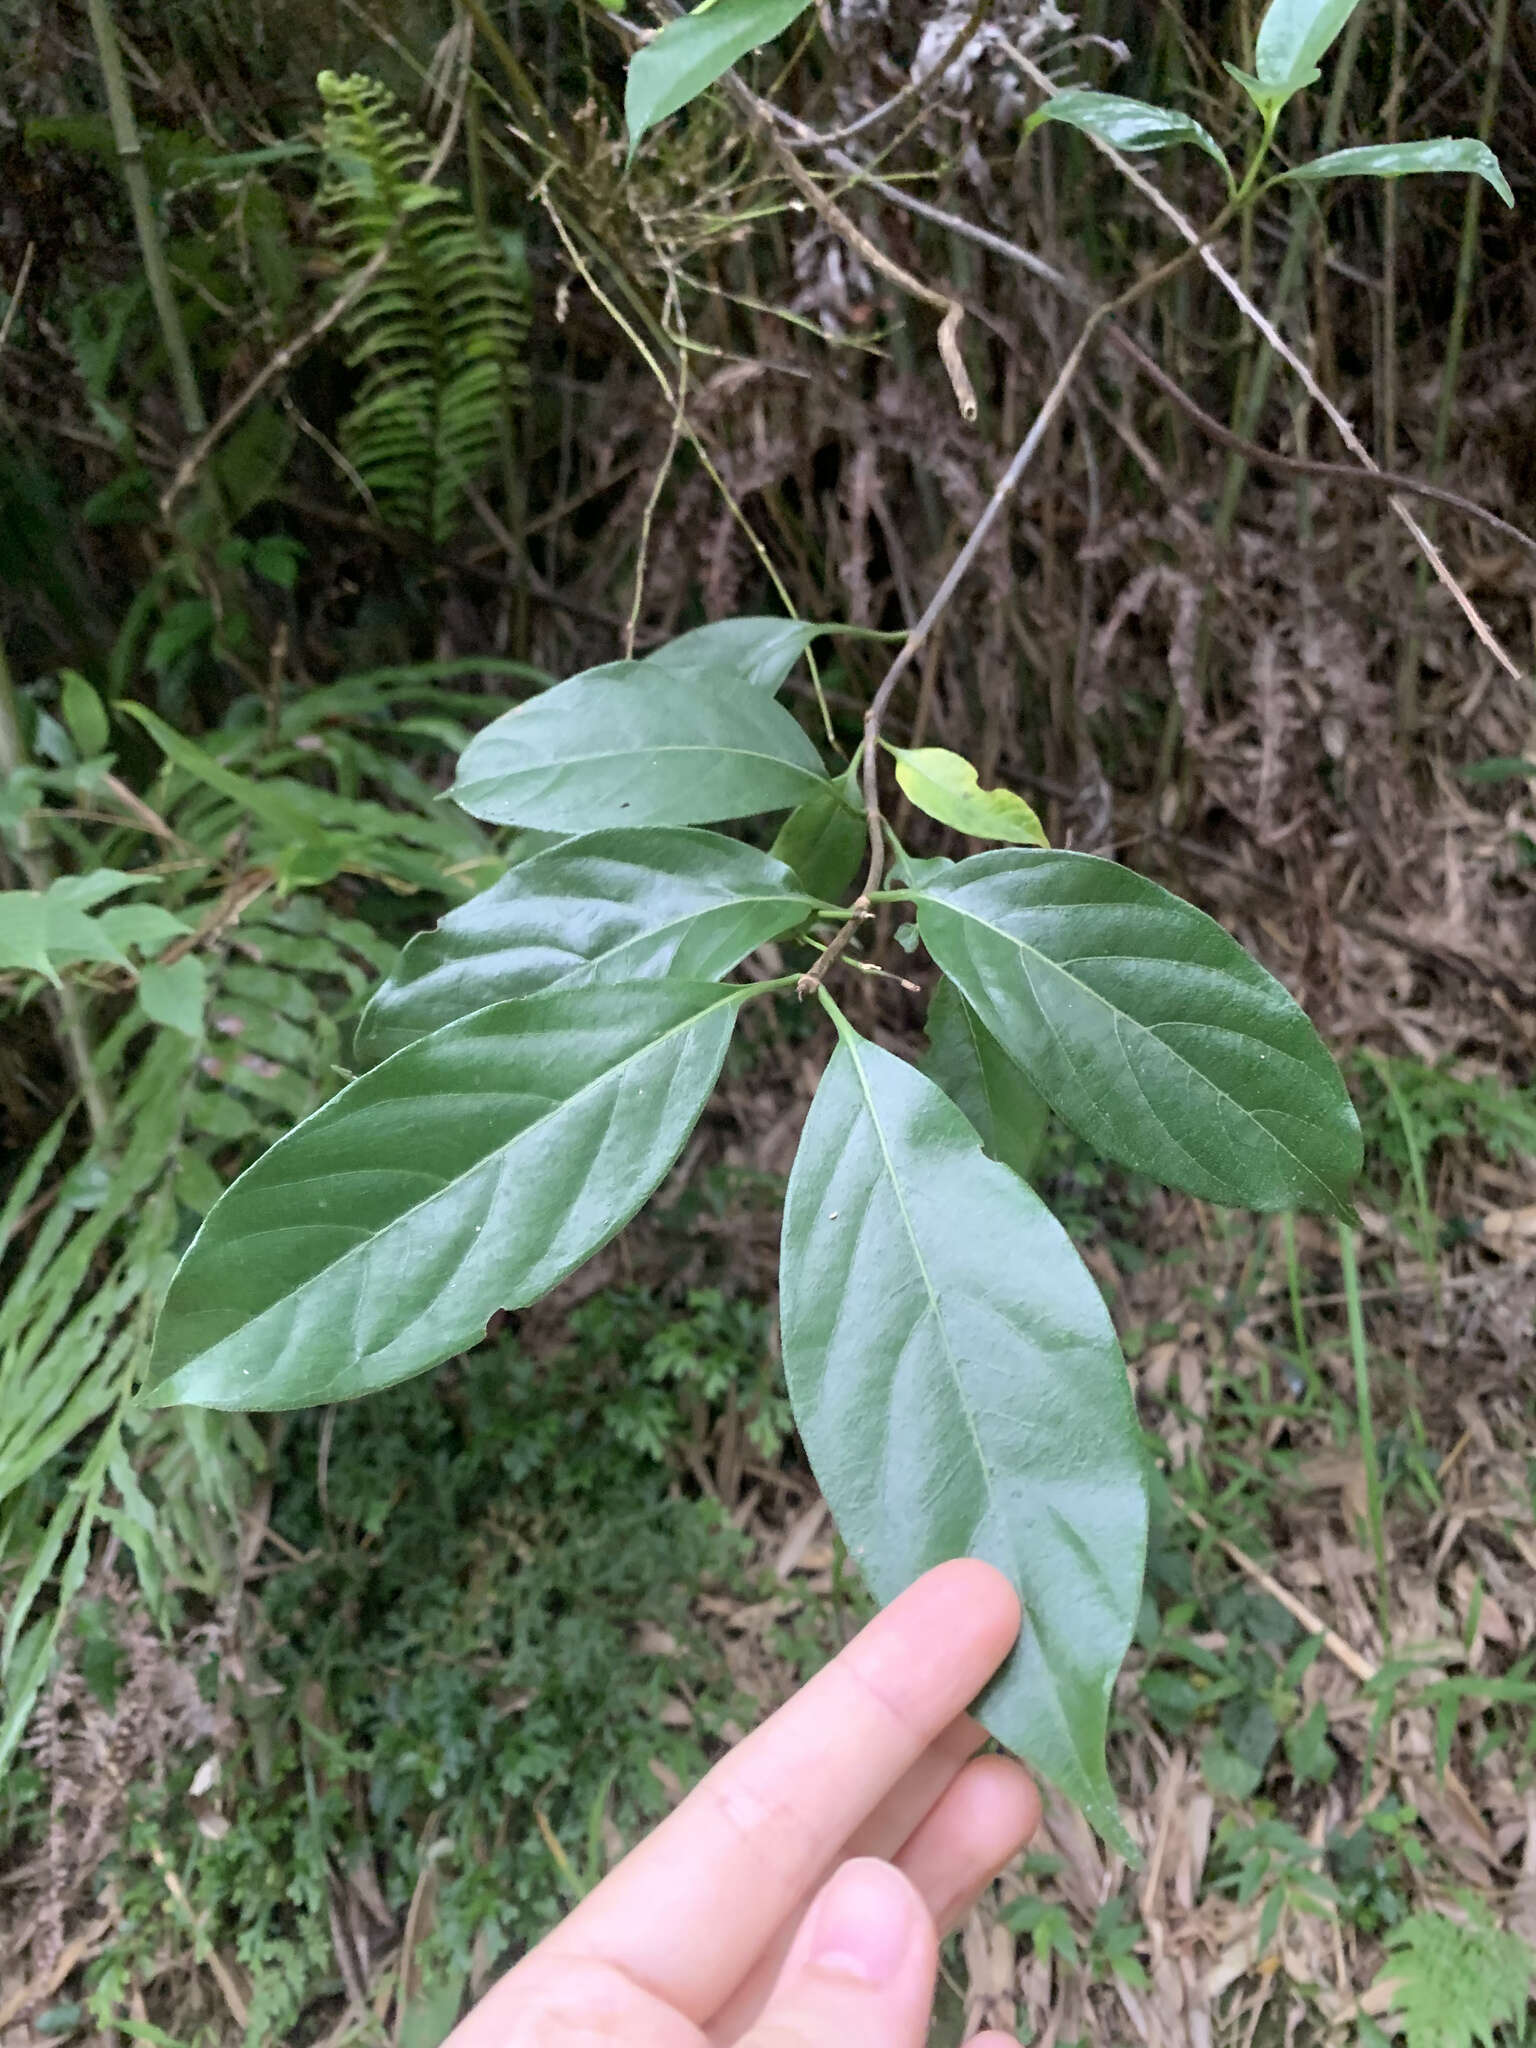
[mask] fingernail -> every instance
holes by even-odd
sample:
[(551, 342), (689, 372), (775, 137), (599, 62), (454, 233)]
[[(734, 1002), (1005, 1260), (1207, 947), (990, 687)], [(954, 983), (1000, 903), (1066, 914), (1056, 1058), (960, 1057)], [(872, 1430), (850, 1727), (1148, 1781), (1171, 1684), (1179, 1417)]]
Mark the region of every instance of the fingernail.
[(876, 1986), (889, 1982), (897, 1973), (914, 1937), (911, 1888), (890, 1865), (869, 1858), (846, 1863), (826, 1887), (816, 1905), (809, 1959), (810, 1966), (818, 1972)]

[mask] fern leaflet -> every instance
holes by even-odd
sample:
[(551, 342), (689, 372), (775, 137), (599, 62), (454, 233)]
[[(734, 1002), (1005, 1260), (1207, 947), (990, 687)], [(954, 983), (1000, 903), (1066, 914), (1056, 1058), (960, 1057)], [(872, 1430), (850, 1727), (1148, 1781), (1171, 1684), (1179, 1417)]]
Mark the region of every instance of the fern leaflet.
[(457, 192), (424, 181), (430, 148), (385, 87), (361, 74), (343, 78), (327, 70), (317, 82), (326, 106), (324, 133), (325, 169), (318, 200), (331, 214), (330, 234), (354, 277), (387, 247), (387, 258), (341, 322), (350, 340), (349, 365), (365, 371), (355, 402), (341, 425), (340, 444), (389, 524), (439, 545), (450, 536), (464, 500), (496, 451), (505, 408), (527, 383), (519, 353), (528, 324), (519, 280), (503, 249), (484, 240)]
[(1536, 1952), (1519, 1936), (1498, 1930), (1479, 1901), (1464, 1899), (1468, 1917), (1464, 1923), (1433, 1912), (1416, 1912), (1387, 1935), (1390, 1957), (1380, 1975), (1392, 1987), (1393, 2010), (1401, 2020), (1408, 2048), (1471, 2048), (1474, 2041), (1493, 2048), (1495, 2029), (1521, 2017), (1526, 2011)]

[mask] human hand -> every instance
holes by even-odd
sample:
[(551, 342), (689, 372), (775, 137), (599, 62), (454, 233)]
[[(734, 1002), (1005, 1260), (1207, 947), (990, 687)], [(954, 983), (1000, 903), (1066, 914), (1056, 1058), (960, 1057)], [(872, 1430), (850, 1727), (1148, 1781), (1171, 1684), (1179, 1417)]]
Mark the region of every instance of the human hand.
[[(791, 2048), (922, 2048), (927, 2039), (939, 1942), (1033, 1832), (1040, 1811), (1029, 1777), (1010, 1758), (974, 1756), (984, 1732), (963, 1710), (1006, 1656), (1019, 1628), (1018, 1600), (1002, 1575), (977, 1560), (956, 1560), (933, 1569), (881, 1613), (803, 1690), (722, 1760), (680, 1806), (487, 1995), (450, 2038), (448, 2048)], [(1006, 2035), (978, 2036), (972, 2048), (1005, 2048)]]

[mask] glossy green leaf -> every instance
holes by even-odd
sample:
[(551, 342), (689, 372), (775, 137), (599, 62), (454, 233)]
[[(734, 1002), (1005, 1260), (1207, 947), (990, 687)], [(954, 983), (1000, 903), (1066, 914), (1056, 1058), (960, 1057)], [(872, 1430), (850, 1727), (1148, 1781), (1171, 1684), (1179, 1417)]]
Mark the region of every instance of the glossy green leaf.
[(965, 860), (918, 895), (918, 925), (930, 953), (1055, 1110), (1104, 1154), (1159, 1180), (1209, 1199), (1264, 1210), (1305, 1207), (1348, 1218), (1347, 1186), (1361, 1163), (1361, 1135), (1342, 1078), (1306, 1017), (1287, 992), (1210, 918), (1146, 879), (1112, 862), (1080, 853), (996, 852)]
[(1316, 80), (1319, 63), (1343, 29), (1361, 0), (1272, 0), (1259, 27), (1255, 50), (1255, 68), (1259, 81), (1267, 88), (1289, 95)]
[(206, 975), (201, 962), (190, 954), (167, 966), (148, 962), (140, 971), (137, 989), (139, 1003), (151, 1021), (194, 1038), (201, 1037), (207, 993)]
[(915, 857), (900, 849), (894, 853), (887, 871), (889, 882), (914, 890), (925, 888), (930, 880), (948, 872), (958, 864), (950, 856)]
[(1028, 118), (1026, 133), (1046, 122), (1067, 124), (1126, 153), (1156, 151), (1183, 145), (1196, 146), (1230, 172), (1225, 155), (1209, 132), (1188, 114), (1121, 96), (1083, 89), (1065, 91), (1048, 100)]
[(607, 673), (576, 677), (502, 716), (476, 736), (460, 758), (453, 797), (470, 814), (484, 820), (576, 834), (610, 825), (688, 825), (795, 807), (827, 779), (818, 756), (794, 718), (765, 690), (727, 690), (695, 678), (680, 680), (639, 662), (622, 678)]
[(1050, 1110), (1025, 1073), (986, 1028), (952, 982), (942, 978), (929, 1004), (926, 1022), (929, 1051), (923, 1070), (960, 1109), (977, 1133), (987, 1154), (1027, 1179), (1033, 1179)]
[(810, 0), (708, 0), (694, 12), (671, 21), (631, 57), (626, 87), (625, 114), (632, 155), (646, 131), (702, 93), (740, 58), (789, 27), (805, 9)]
[(644, 656), (645, 665), (657, 667), (675, 678), (778, 691), (797, 661), (818, 635), (834, 629), (812, 622), (774, 616), (751, 616), (718, 621), (684, 633)]
[(579, 984), (673, 977), (693, 981), (716, 980), (758, 946), (805, 920), (815, 908), (780, 861), (718, 834), (681, 828), (614, 829), (560, 842), (515, 865), (493, 886), (409, 942), (396, 969), (374, 995), (359, 1024), (355, 1051), (359, 1065), (371, 1065), (448, 1023), (501, 1000)]
[(772, 847), (773, 855), (792, 869), (808, 893), (822, 902), (840, 902), (869, 852), (866, 816), (848, 798), (846, 777), (825, 784), (787, 817)]
[(1425, 141), (1349, 148), (1299, 165), (1284, 175), (1292, 182), (1320, 182), (1355, 176), (1385, 178), (1429, 174), (1473, 174), (1485, 180), (1510, 207), (1515, 198), (1492, 149), (1474, 138), (1443, 137)]
[(496, 1310), (523, 1306), (555, 1285), (626, 1223), (664, 1176), (704, 1107), (723, 1059), (737, 1008), (754, 990), (668, 980), (563, 990), (497, 1004), (412, 1045), (349, 1086), (284, 1137), (237, 1180), (210, 1213), (174, 1276), (156, 1334), (149, 1399), (225, 1408), (289, 1408), (350, 1398), (408, 1378), (478, 1341)]
[(927, 815), (969, 836), (1042, 847), (1049, 842), (1038, 818), (1026, 800), (1005, 789), (982, 790), (975, 766), (959, 755), (941, 747), (906, 750), (891, 748), (896, 764), (896, 781), (909, 800)]
[(796, 1423), (840, 1531), (876, 1594), (886, 1601), (937, 1561), (976, 1554), (1003, 1570), (1018, 1589), (1026, 1618), (1019, 1644), (976, 1708), (985, 1726), (1068, 1794), (1116, 1847), (1126, 1844), (1102, 1758), (1110, 1692), (1137, 1618), (1148, 1512), (1139, 1437), (1123, 1363), (1102, 1297), (1065, 1233), (1023, 1179), (983, 1155), (973, 1128), (930, 1079), (839, 1025), (841, 1041), (813, 1102), (788, 1186), (781, 1273), (782, 1354)]
[(110, 734), (109, 720), (99, 695), (87, 679), (76, 670), (64, 669), (60, 671), (61, 683), (60, 709), (79, 754), (84, 758), (100, 755), (108, 746)]

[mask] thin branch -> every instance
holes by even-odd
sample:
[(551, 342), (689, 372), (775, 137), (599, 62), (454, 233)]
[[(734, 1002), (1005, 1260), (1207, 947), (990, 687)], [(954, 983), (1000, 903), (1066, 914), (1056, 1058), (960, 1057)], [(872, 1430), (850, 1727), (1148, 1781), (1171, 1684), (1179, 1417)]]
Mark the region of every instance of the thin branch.
[(957, 342), (957, 331), (965, 309), (959, 300), (926, 284), (879, 248), (814, 180), (780, 135), (769, 129), (767, 139), (785, 175), (821, 218), (873, 268), (912, 296), (940, 311), (943, 316), (939, 339), (939, 353), (952, 386), (961, 416), (968, 424), (976, 421), (979, 406)]
[(6, 349), (12, 327), (22, 302), (36, 250), (35, 242), (28, 240), (15, 284), (9, 297), (4, 317), (0, 322), (0, 354)]
[(1164, 369), (1121, 327), (1111, 324), (1106, 337), (1212, 441), (1242, 457), (1251, 466), (1286, 475), (1318, 479), (1379, 492), (1397, 492), (1447, 506), (1469, 520), (1482, 525), (1525, 550), (1536, 553), (1536, 540), (1516, 525), (1459, 493), (1399, 472), (1295, 456), (1271, 450), (1239, 434), (1202, 409)]
[[(1202, 234), (1173, 203), (1120, 152), (1094, 135), (1089, 139), (1127, 181), (1174, 227), (1277, 355), (1288, 365), (1365, 470), (1379, 473), (1378, 465), (1338, 406), (1328, 396), (1308, 366), (1230, 272), (1210, 245), (1210, 233)], [(1523, 680), (1524, 673), (1510, 657), (1444, 561), (1436, 545), (1398, 494), (1388, 499), (1394, 513), (1410, 532), (1437, 578), (1462, 611), (1477, 638), (1513, 680)], [(1009, 52), (1034, 85), (1049, 98), (1058, 92), (1056, 84), (1013, 44)]]
[(643, 602), (651, 536), (656, 511), (685, 429), (688, 368), (688, 353), (686, 348), (679, 350), (676, 392), (666, 449), (658, 466), (643, 510), (638, 541), (631, 604), (624, 633), (624, 657), (633, 659), (636, 634)]
[[(1527, 549), (1536, 544), (1524, 531), (1461, 495), (1400, 473), (1382, 470), (1369, 460), (1364, 468), (1273, 453), (1237, 434), (1203, 411), (1117, 323), (1107, 325), (1106, 335), (1212, 439), (1271, 471), (1315, 477), (1379, 491), (1409, 494), (1443, 504)], [(830, 137), (746, 92), (751, 111), (787, 130), (797, 147), (821, 147), (832, 166), (860, 179), (864, 189), (892, 206), (975, 245), (1046, 284), (1077, 305), (1092, 306), (1093, 294), (1089, 284), (1051, 265), (1034, 252), (992, 230), (865, 172), (856, 160), (833, 146)], [(1281, 352), (1289, 362), (1292, 354), (1280, 343)]]
[(992, 0), (978, 0), (968, 19), (964, 22), (936, 62), (920, 75), (914, 70), (907, 83), (888, 100), (840, 128), (816, 134), (813, 144), (808, 138), (801, 140), (800, 147), (815, 146), (823, 149), (854, 138), (903, 110), (934, 81), (942, 82), (945, 74), (976, 35), (991, 8)]

